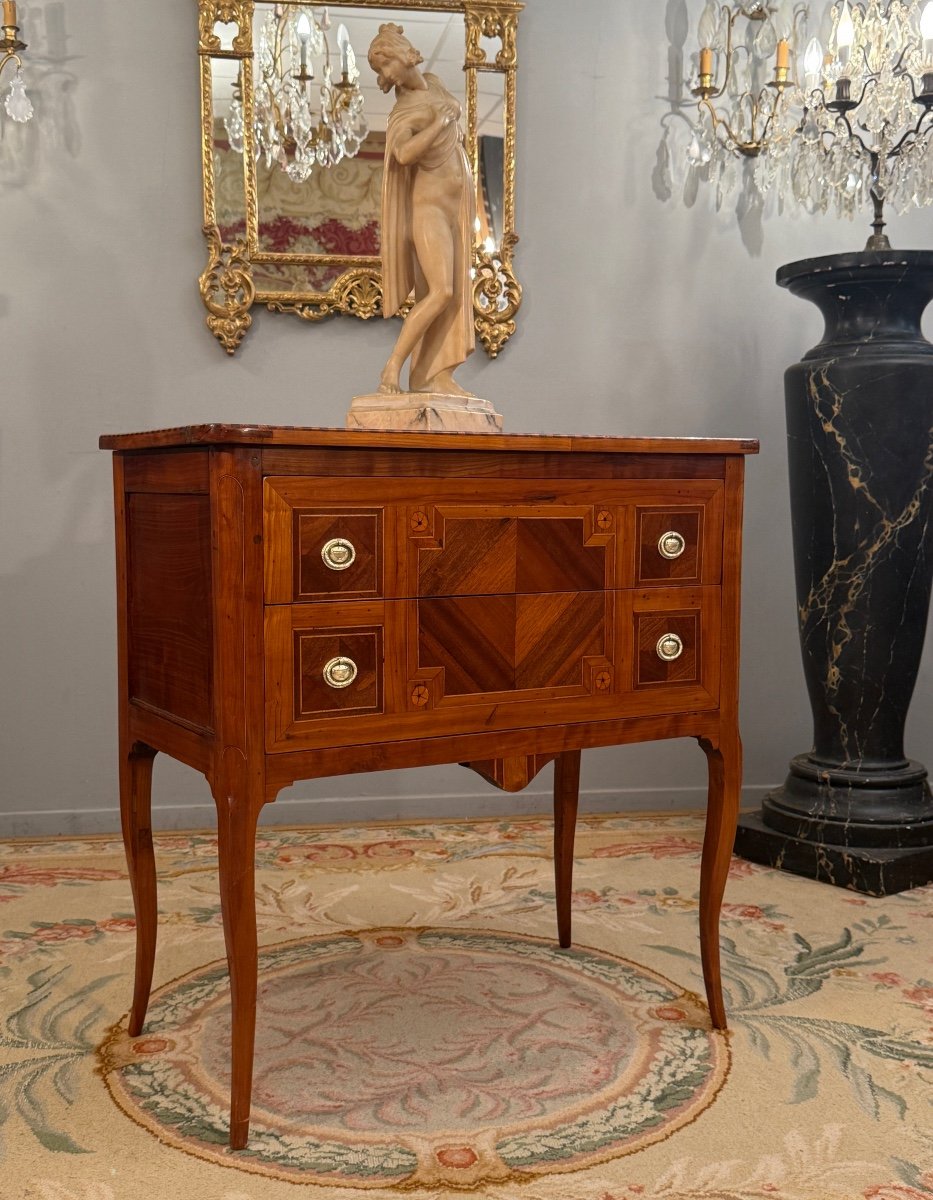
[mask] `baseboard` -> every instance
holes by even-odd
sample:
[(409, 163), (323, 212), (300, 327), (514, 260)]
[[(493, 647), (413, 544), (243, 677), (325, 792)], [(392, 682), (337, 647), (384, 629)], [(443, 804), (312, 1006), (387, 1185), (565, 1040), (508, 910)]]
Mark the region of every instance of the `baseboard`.
[[(550, 813), (552, 792), (541, 789), (514, 794), (495, 792), (407, 796), (282, 798), (265, 808), (260, 823), (267, 825), (324, 825), (340, 823), (362, 824), (401, 820), (506, 818)], [(82, 810), (56, 809), (0, 813), (0, 838), (63, 836), (86, 836), (119, 832), (119, 814), (115, 807)], [(580, 792), (580, 813), (608, 813), (665, 812), (704, 809), (707, 789), (701, 787), (626, 790), (600, 789)], [(211, 828), (217, 823), (212, 803), (153, 806), (153, 828), (164, 831)], [(763, 797), (777, 785), (744, 787), (743, 808), (757, 808)]]

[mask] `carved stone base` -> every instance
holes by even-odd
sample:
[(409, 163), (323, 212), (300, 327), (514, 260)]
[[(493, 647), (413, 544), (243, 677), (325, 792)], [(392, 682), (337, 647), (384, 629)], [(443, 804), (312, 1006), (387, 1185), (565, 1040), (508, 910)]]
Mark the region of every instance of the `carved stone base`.
[(489, 401), (473, 397), (466, 398), (458, 396), (415, 392), (391, 394), (378, 392), (353, 398), (346, 422), (347, 429), (371, 429), (422, 432), (447, 432), (498, 433), (502, 431), (503, 420)]
[(739, 819), (734, 853), (750, 861), (782, 870), (817, 881), (850, 889), (870, 896), (887, 896), (933, 882), (933, 846), (886, 848), (859, 846), (849, 846), (809, 841), (769, 828), (759, 812), (745, 814)]

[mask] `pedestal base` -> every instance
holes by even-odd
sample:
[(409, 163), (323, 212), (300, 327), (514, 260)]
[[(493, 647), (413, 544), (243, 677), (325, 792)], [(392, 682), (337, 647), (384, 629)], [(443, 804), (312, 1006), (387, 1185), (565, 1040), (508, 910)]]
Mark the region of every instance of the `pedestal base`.
[(789, 773), (782, 787), (768, 795), (762, 805), (762, 816), (767, 826), (775, 831), (808, 841), (850, 847), (861, 846), (888, 849), (933, 846), (933, 799), (927, 781), (927, 770), (922, 764), (908, 760), (858, 769), (826, 766), (815, 761), (810, 754), (801, 754), (791, 760)]
[(501, 433), (503, 421), (490, 402), (476, 397), (463, 397), (433, 393), (377, 393), (353, 397), (346, 423), (348, 429), (371, 429), (420, 432), (435, 432)]
[(809, 841), (774, 830), (765, 825), (759, 812), (740, 816), (733, 852), (749, 861), (772, 867), (821, 882), (850, 889), (870, 896), (886, 896), (933, 882), (933, 846), (886, 849), (872, 847), (835, 845)]

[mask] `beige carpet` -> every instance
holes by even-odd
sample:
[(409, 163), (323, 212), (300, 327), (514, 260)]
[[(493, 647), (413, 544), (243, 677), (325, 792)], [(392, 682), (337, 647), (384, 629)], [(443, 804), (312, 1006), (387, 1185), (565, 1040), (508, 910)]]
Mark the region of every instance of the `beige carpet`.
[(122, 846), (117, 839), (0, 842), (0, 1197), (4, 1200), (379, 1200), (402, 1195), (493, 1200), (914, 1200), (933, 1197), (933, 887), (884, 900), (869, 899), (735, 861), (726, 894), (722, 930), (730, 1037), (709, 1030), (696, 951), (700, 822), (694, 815), (585, 819), (578, 832), (573, 951), (556, 949), (549, 821), (528, 820), (261, 831), (257, 879), (262, 960), (253, 1131), (246, 1153), (225, 1150), (228, 1012), (214, 840), (208, 835), (159, 837), (160, 921), (155, 993), (143, 1036), (126, 1036), (135, 937)]

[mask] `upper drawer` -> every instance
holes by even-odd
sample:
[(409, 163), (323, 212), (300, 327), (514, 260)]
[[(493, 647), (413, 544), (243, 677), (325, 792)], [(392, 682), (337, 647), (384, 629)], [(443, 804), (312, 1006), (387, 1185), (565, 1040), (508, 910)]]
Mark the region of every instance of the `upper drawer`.
[(722, 483), (717, 480), (604, 480), (340, 479), (269, 478), (265, 482), (265, 598), (271, 604), (343, 599), (398, 599), (437, 596), (541, 594), (653, 586), (717, 584), (721, 577)]
[(634, 581), (636, 586), (663, 587), (680, 584), (710, 584), (719, 582), (721, 577), (722, 531), (721, 492), (701, 503), (687, 504), (636, 505), (634, 511)]
[(306, 504), (291, 504), (273, 488), (267, 487), (265, 493), (265, 594), (267, 602), (311, 602), (329, 599), (381, 599), (385, 589), (383, 555), (385, 513), (382, 508), (369, 508), (310, 501)]

